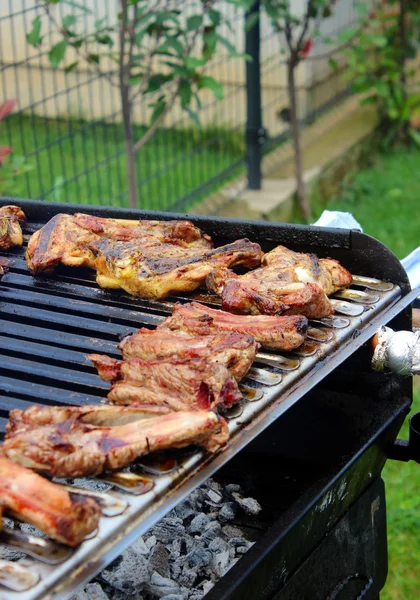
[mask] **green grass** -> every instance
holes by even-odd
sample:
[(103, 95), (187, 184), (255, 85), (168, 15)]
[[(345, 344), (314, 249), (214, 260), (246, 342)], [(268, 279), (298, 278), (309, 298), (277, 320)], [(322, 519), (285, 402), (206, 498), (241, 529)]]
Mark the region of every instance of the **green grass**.
[[(420, 466), (414, 462), (402, 463), (394, 461), (388, 461), (384, 471), (387, 499), (389, 570), (387, 582), (381, 596), (381, 600), (417, 600), (420, 596)], [(420, 412), (420, 383), (418, 378), (415, 382), (415, 394), (412, 412)], [(408, 421), (406, 421), (399, 436), (404, 439), (408, 439)]]
[[(16, 115), (9, 118), (7, 128), (13, 135), (9, 141), (5, 122), (0, 129), (0, 146), (11, 144), (14, 148), (14, 155), (28, 155), (27, 162), (32, 168), (29, 172), (16, 178), (12, 189), (0, 190), (5, 195), (80, 203), (125, 206), (127, 201), (126, 196), (118, 197), (126, 188), (124, 145), (121, 124), (89, 123), (81, 121), (53, 120), (27, 116)], [(207, 128), (161, 130), (137, 155), (137, 160), (140, 208), (164, 210), (237, 161), (244, 156), (244, 142), (242, 132), (213, 127)], [(135, 140), (140, 137), (145, 128), (135, 127)], [(206, 190), (207, 194), (215, 189), (215, 184)], [(194, 200), (199, 201), (201, 196), (197, 195)]]
[(344, 184), (343, 189), (338, 198), (331, 199), (325, 204), (315, 197), (313, 207), (317, 219), (324, 209), (351, 212), (361, 224), (365, 232), (377, 238), (389, 246), (398, 257), (402, 258), (414, 249), (420, 245), (420, 149), (398, 149), (390, 153), (379, 155), (372, 167), (361, 172), (352, 177)]
[[(323, 209), (347, 211), (352, 213), (361, 224), (365, 232), (382, 241), (401, 259), (420, 245), (420, 150), (395, 149), (392, 153), (379, 155), (370, 167), (351, 177), (345, 184), (339, 197), (322, 204), (319, 199), (315, 199), (313, 207), (317, 218)], [(380, 600), (416, 600), (420, 598), (420, 466), (414, 462), (404, 463), (389, 460), (384, 471), (387, 499), (389, 567), (388, 579)], [(412, 413), (420, 410), (420, 378), (415, 378), (414, 383), (414, 402)], [(400, 433), (401, 438), (408, 439), (408, 420)]]

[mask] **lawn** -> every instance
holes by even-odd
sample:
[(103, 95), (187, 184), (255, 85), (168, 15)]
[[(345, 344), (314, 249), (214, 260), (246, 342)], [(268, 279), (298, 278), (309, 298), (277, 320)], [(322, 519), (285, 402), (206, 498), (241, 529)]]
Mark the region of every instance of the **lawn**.
[[(351, 212), (363, 227), (365, 232), (377, 238), (389, 246), (400, 259), (404, 257), (420, 244), (420, 150), (409, 151), (400, 149), (386, 155), (380, 155), (371, 167), (350, 178), (345, 184), (339, 198), (333, 199), (322, 206), (319, 200), (315, 199), (314, 208), (317, 218), (324, 208)], [(405, 464), (389, 460), (384, 471), (387, 497), (389, 556), (389, 573), (387, 583), (381, 595), (381, 600), (417, 600), (420, 596), (420, 465), (410, 462)], [(413, 412), (420, 411), (420, 378), (415, 378)], [(407, 439), (409, 422), (405, 422), (400, 437)]]
[[(7, 119), (0, 128), (0, 145), (12, 145), (15, 156), (27, 156), (26, 162), (31, 168), (29, 172), (18, 177), (12, 190), (0, 190), (0, 195), (45, 199), (55, 201), (122, 206), (127, 205), (124, 144), (121, 123), (89, 122), (69, 120), (54, 120), (17, 114)], [(231, 166), (243, 160), (245, 150), (242, 132), (213, 127), (188, 129), (161, 129), (137, 155), (138, 178), (140, 207), (145, 209), (164, 210), (172, 207), (180, 199), (193, 193), (195, 201), (210, 193), (215, 185), (221, 186), (219, 182), (210, 182), (221, 173), (225, 182), (232, 173), (225, 173)], [(139, 138), (145, 130), (140, 126), (135, 128), (135, 139)], [(202, 195), (197, 191), (202, 184), (210, 181), (209, 185)]]
[(338, 198), (332, 199), (326, 203), (321, 203), (319, 199), (315, 199), (313, 208), (317, 219), (324, 209), (351, 212), (356, 219), (360, 222), (365, 232), (384, 242), (400, 259), (404, 257), (420, 244), (420, 149), (407, 150), (399, 149), (391, 153), (379, 155), (371, 167), (350, 178), (344, 185), (343, 189)]

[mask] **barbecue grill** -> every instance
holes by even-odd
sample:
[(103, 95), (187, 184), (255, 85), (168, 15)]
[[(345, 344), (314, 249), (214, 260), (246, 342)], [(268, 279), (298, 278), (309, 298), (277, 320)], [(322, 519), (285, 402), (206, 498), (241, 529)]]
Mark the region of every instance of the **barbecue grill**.
[[(0, 205), (16, 203), (26, 212), (28, 222), (23, 226), (25, 245), (30, 235), (58, 212), (83, 212), (105, 217), (141, 219), (190, 219), (220, 246), (246, 236), (267, 251), (280, 243), (294, 250), (336, 258), (356, 276), (353, 287), (334, 296), (335, 316), (310, 322), (308, 342), (294, 353), (260, 352), (248, 376), (240, 383), (245, 400), (227, 413), (232, 440), (216, 456), (197, 450), (175, 452), (170, 460), (138, 461), (131, 471), (106, 476), (113, 489), (98, 496), (105, 511), (97, 534), (70, 553), (53, 543), (31, 539), (22, 542), (29, 553), (8, 576), (6, 583), (22, 591), (0, 591), (0, 600), (66, 599), (102, 569), (200, 484), (213, 474), (221, 481), (238, 482), (263, 505), (261, 516), (247, 519), (245, 524), (257, 542), (205, 597), (209, 600), (256, 598), (264, 600), (377, 598), (386, 578), (387, 563), (384, 486), (380, 474), (412, 401), (412, 379), (372, 370), (369, 341), (380, 326), (411, 330), (411, 303), (419, 292), (411, 292), (406, 274), (397, 258), (380, 242), (360, 232), (293, 225), (109, 208), (0, 199)], [(142, 327), (154, 327), (171, 313), (174, 303), (194, 299), (215, 308), (217, 299), (203, 292), (152, 301), (98, 288), (91, 271), (61, 267), (53, 275), (32, 277), (25, 266), (24, 249), (11, 249), (0, 255), (7, 269), (0, 283), (0, 349), (2, 369), (0, 380), (0, 428), (3, 433), (10, 408), (27, 408), (33, 403), (58, 405), (99, 403), (105, 397), (109, 386), (99, 378), (85, 356), (93, 351), (120, 357), (115, 347), (121, 337)], [(18, 533), (6, 530), (1, 533), (0, 542), (19, 545)]]

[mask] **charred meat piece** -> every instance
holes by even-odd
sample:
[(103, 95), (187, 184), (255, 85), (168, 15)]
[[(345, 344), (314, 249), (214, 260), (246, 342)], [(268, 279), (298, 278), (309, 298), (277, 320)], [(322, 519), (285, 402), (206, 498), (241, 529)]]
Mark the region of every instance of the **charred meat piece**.
[(263, 315), (253, 316), (234, 315), (225, 311), (212, 309), (198, 303), (194, 302), (183, 305), (179, 304), (175, 306), (171, 317), (167, 318), (157, 329), (168, 329), (172, 331), (182, 330), (197, 335), (207, 335), (214, 334), (219, 331), (234, 331), (252, 336), (264, 348), (276, 350), (290, 351), (300, 346), (305, 340), (308, 323), (307, 318), (303, 316), (267, 316)]
[(59, 263), (69, 266), (92, 266), (96, 256), (96, 249), (90, 245), (102, 239), (124, 242), (135, 242), (139, 248), (142, 242), (149, 241), (168, 243), (185, 247), (190, 245), (195, 248), (212, 249), (212, 243), (210, 237), (204, 234), (189, 221), (160, 221), (146, 220), (136, 221), (102, 218), (79, 213), (73, 215), (63, 214), (55, 215), (52, 219), (32, 236), (29, 242), (26, 257), (28, 268), (34, 272), (52, 272)]
[(92, 499), (86, 496), (70, 493), (60, 486), (0, 455), (0, 508), (21, 520), (36, 526), (50, 537), (67, 545), (74, 547), (81, 543), (87, 535), (91, 533), (97, 528), (101, 511), (100, 506)]
[(131, 295), (153, 298), (163, 298), (171, 293), (193, 291), (204, 281), (209, 273), (223, 267), (242, 265), (252, 268), (260, 264), (262, 253), (259, 245), (244, 239), (210, 250), (201, 248), (176, 246), (172, 244), (149, 241), (139, 244), (135, 242), (117, 242), (107, 239), (103, 239), (93, 244), (97, 257), (92, 266), (97, 272), (97, 283), (104, 288), (122, 288)]
[[(3, 454), (17, 463), (57, 477), (74, 477), (100, 474), (105, 471), (124, 467), (138, 457), (155, 451), (170, 448), (179, 448), (194, 444), (202, 446), (211, 452), (215, 452), (228, 441), (229, 434), (226, 422), (212, 411), (189, 411), (175, 412), (145, 419), (141, 417), (143, 410), (137, 411), (139, 419), (132, 408), (108, 407), (107, 415), (95, 406), (89, 412), (88, 407), (75, 407), (71, 410), (59, 407), (41, 407), (43, 425), (39, 425), (35, 409), (29, 414), (17, 410), (13, 411), (13, 425), (2, 447)], [(48, 409), (51, 415), (50, 423), (47, 422)], [(102, 425), (95, 425), (96, 417)], [(24, 420), (24, 424), (19, 425), (19, 420)], [(58, 410), (59, 416), (53, 414)]]
[(23, 211), (19, 207), (12, 205), (9, 205), (0, 207), (0, 249), (7, 249), (13, 246), (22, 246), (23, 240), (22, 232), (20, 222), (25, 221), (26, 217)]
[(224, 365), (230, 371), (237, 381), (243, 378), (248, 371), (255, 359), (259, 346), (251, 336), (234, 332), (218, 332), (214, 335), (204, 336), (193, 335), (182, 331), (173, 332), (169, 330), (151, 330), (144, 328), (135, 333), (123, 339), (119, 346), (122, 351), (123, 358), (126, 362), (135, 358), (154, 361), (172, 359), (177, 360), (197, 358), (201, 358)]
[(194, 359), (172, 359), (151, 361), (139, 359), (133, 359), (126, 361), (119, 361), (104, 355), (92, 354), (87, 357), (94, 363), (101, 378), (106, 381), (112, 381), (111, 390), (108, 395), (108, 399), (120, 405), (156, 405), (170, 408), (175, 411), (193, 409), (228, 408), (241, 400), (242, 396), (234, 379), (224, 365), (198, 358)]
[(261, 268), (240, 276), (226, 269), (220, 269), (209, 275), (206, 281), (208, 288), (222, 297), (222, 308), (238, 314), (268, 315), (286, 314), (302, 314), (310, 318), (320, 318), (333, 314), (333, 307), (327, 296), (352, 284), (352, 275), (334, 259), (319, 259), (316, 255), (293, 252), (282, 246), (278, 247), (264, 255)]

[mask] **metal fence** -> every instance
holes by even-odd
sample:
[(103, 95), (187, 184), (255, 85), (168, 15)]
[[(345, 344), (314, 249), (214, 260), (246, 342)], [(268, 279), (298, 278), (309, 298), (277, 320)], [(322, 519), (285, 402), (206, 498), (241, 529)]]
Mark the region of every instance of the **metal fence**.
[[(119, 99), (104, 77), (79, 68), (69, 73), (51, 68), (47, 59), (48, 45), (37, 50), (28, 46), (25, 39), (34, 18), (42, 10), (35, 0), (3, 0), (0, 4), (0, 82), (3, 98), (17, 97), (19, 110), (0, 123), (0, 145), (12, 146), (14, 155), (24, 157), (24, 168), (4, 192), (16, 196), (67, 202), (127, 206), (124, 146)], [(259, 40), (247, 38), (248, 50), (260, 46), (259, 65), (249, 64), (247, 69), (244, 60), (217, 57), (210, 67), (210, 73), (224, 83), (224, 99), (220, 101), (206, 95), (199, 116), (203, 126), (199, 128), (176, 106), (165, 122), (137, 157), (140, 208), (163, 210), (186, 210), (246, 169), (248, 156), (254, 165), (261, 152), (267, 151), (287, 138), (289, 125), (279, 116), (287, 103), (285, 61), (279, 38), (272, 32), (267, 19), (261, 17)], [(325, 49), (317, 38), (310, 56), (300, 67), (298, 75), (300, 117), (304, 123), (342, 97), (347, 90), (341, 78), (329, 70)], [(330, 34), (350, 25), (356, 18), (352, 0), (338, 0), (334, 15), (321, 25), (325, 33)], [(95, 19), (106, 17), (111, 24), (117, 13), (117, 0), (78, 0), (91, 10)], [(232, 26), (233, 43), (245, 47), (244, 15), (231, 7), (225, 9)], [(141, 131), (148, 118), (147, 102), (140, 98), (134, 112), (135, 127)], [(260, 136), (255, 136), (255, 125), (265, 127), (267, 134), (262, 146)], [(185, 12), (193, 8), (194, 0), (186, 0), (183, 4)], [(255, 97), (261, 94), (261, 107), (255, 106)], [(55, 34), (50, 30), (46, 36), (53, 42)], [(256, 79), (256, 69), (261, 70)]]

